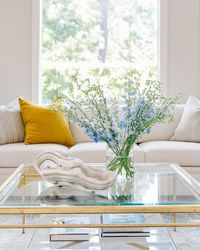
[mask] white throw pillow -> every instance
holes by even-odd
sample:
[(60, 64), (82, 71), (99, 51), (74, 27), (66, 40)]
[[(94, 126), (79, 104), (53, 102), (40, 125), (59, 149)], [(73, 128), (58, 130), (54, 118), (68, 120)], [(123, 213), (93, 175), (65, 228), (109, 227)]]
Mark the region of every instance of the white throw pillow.
[(192, 96), (191, 95), (188, 99), (185, 107), (180, 121), (176, 129), (175, 130), (174, 134), (171, 139), (171, 140), (180, 141), (197, 142), (200, 142), (200, 101), (196, 98)]
[(24, 140), (24, 126), (20, 110), (15, 106), (17, 105), (12, 105), (13, 103), (13, 102), (5, 106), (0, 107), (0, 145), (5, 144), (20, 142), (23, 142)]

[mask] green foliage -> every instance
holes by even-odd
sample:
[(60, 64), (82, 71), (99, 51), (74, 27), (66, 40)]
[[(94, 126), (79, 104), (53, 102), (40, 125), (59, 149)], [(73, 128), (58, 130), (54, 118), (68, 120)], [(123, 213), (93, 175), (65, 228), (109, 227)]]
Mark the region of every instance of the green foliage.
[(87, 66), (82, 67), (78, 67), (67, 68), (67, 67), (62, 70), (57, 69), (53, 68), (46, 69), (43, 74), (43, 102), (48, 103), (55, 99), (56, 96), (60, 96), (68, 94), (72, 94), (73, 92), (77, 92), (78, 84), (83, 84), (88, 78), (92, 82), (99, 82), (109, 89), (115, 90), (116, 95), (120, 94), (122, 89), (126, 85), (127, 77), (140, 81), (144, 86), (146, 79), (152, 79), (152, 72), (142, 72), (135, 68), (137, 67), (124, 67), (122, 68), (110, 66), (100, 66), (102, 67), (94, 66)]
[(115, 156), (113, 160), (107, 166), (109, 170), (116, 171), (118, 174), (126, 170), (126, 176), (133, 176), (132, 161), (129, 155), (133, 145), (138, 138), (145, 133), (150, 133), (151, 127), (157, 123), (161, 123), (171, 119), (173, 112), (172, 112), (179, 96), (167, 98), (162, 95), (160, 89), (160, 83), (156, 81), (147, 81), (145, 86), (141, 86), (141, 81), (132, 78), (130, 74), (125, 77), (125, 84), (117, 98), (115, 95), (115, 91), (107, 89), (104, 85), (91, 83), (88, 79), (83, 85), (77, 85), (79, 88), (75, 96), (71, 98), (67, 95), (64, 100), (66, 114), (69, 119), (76, 124), (92, 139), (96, 142), (102, 141), (106, 142), (109, 148), (111, 149)]
[(157, 55), (157, 5), (155, 0), (132, 1), (128, 0), (89, 0), (43, 0), (43, 16), (42, 39), (42, 61), (43, 69), (42, 76), (43, 98), (43, 102), (49, 102), (56, 96), (69, 90), (72, 92), (77, 90), (76, 82), (85, 80), (87, 78), (98, 79), (102, 82), (108, 84), (118, 92), (119, 92), (124, 83), (124, 77), (128, 73), (137, 78), (156, 79)]

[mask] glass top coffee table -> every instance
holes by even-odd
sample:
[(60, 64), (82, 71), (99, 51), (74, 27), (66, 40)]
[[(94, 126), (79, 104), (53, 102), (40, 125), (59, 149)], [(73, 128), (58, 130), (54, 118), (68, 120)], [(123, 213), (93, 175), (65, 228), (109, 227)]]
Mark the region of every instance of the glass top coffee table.
[[(165, 227), (200, 226), (200, 223), (176, 223), (176, 213), (200, 213), (200, 184), (180, 167), (176, 164), (154, 164), (142, 163), (140, 164), (135, 164), (135, 174), (132, 180), (119, 179), (114, 185), (105, 190), (101, 191), (77, 189), (72, 186), (56, 186), (43, 179), (36, 171), (32, 165), (21, 164), (16, 170), (0, 187), (0, 214), (15, 214), (22, 215), (22, 224), (8, 225), (0, 225), (0, 228), (27, 228), (76, 227), (89, 227), (94, 228), (109, 227)], [(84, 225), (76, 224), (64, 224), (60, 225), (50, 224), (26, 224), (25, 215), (30, 214), (106, 214), (147, 213), (172, 213), (174, 219), (172, 223), (162, 224), (91, 224)], [(99, 167), (103, 167), (103, 165), (95, 165)]]

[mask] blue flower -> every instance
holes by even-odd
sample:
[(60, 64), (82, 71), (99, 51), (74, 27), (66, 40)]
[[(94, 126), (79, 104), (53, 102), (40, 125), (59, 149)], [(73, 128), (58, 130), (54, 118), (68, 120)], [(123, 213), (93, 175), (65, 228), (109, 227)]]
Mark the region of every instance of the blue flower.
[(151, 132), (151, 128), (148, 128), (146, 132), (148, 133), (146, 134), (150, 134)]
[(93, 136), (92, 138), (94, 142), (98, 143), (100, 140), (98, 136)]
[(91, 136), (94, 142), (100, 142), (102, 140), (99, 136), (98, 134), (94, 134)]
[(121, 129), (122, 128), (125, 128), (126, 126), (126, 122), (124, 121), (120, 121), (119, 125)]

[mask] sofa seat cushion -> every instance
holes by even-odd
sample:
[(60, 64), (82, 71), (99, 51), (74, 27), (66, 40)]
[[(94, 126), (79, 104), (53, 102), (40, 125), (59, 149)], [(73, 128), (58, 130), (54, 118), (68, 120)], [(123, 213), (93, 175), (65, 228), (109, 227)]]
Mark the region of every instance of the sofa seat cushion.
[[(85, 162), (92, 163), (105, 163), (106, 161), (106, 154), (107, 148), (106, 143), (101, 142), (97, 143), (93, 142), (87, 142), (83, 143), (78, 143), (69, 149), (67, 153), (70, 156), (79, 158)], [(142, 149), (137, 145), (134, 146), (134, 151), (133, 155), (135, 163), (136, 162), (144, 162), (144, 153)]]
[(182, 166), (199, 166), (200, 162), (200, 143), (181, 142), (179, 141), (148, 141), (150, 142), (145, 142), (140, 144), (140, 147), (144, 150), (145, 154), (145, 162), (160, 162), (173, 163), (177, 163)]
[(133, 159), (135, 163), (136, 162), (140, 163), (145, 161), (145, 155), (144, 151), (141, 147), (136, 144), (135, 144), (132, 150), (133, 155)]
[(102, 163), (106, 162), (106, 144), (104, 143), (86, 142), (82, 142), (84, 143), (78, 143), (71, 147), (67, 152), (68, 156), (79, 158), (85, 162), (90, 163)]
[(0, 167), (16, 167), (22, 163), (30, 163), (32, 162), (34, 157), (42, 152), (48, 151), (49, 152), (56, 152), (67, 155), (68, 148), (66, 146), (58, 144), (38, 144), (26, 145), (23, 143), (12, 143), (14, 144), (10, 144), (2, 145), (0, 147)]

